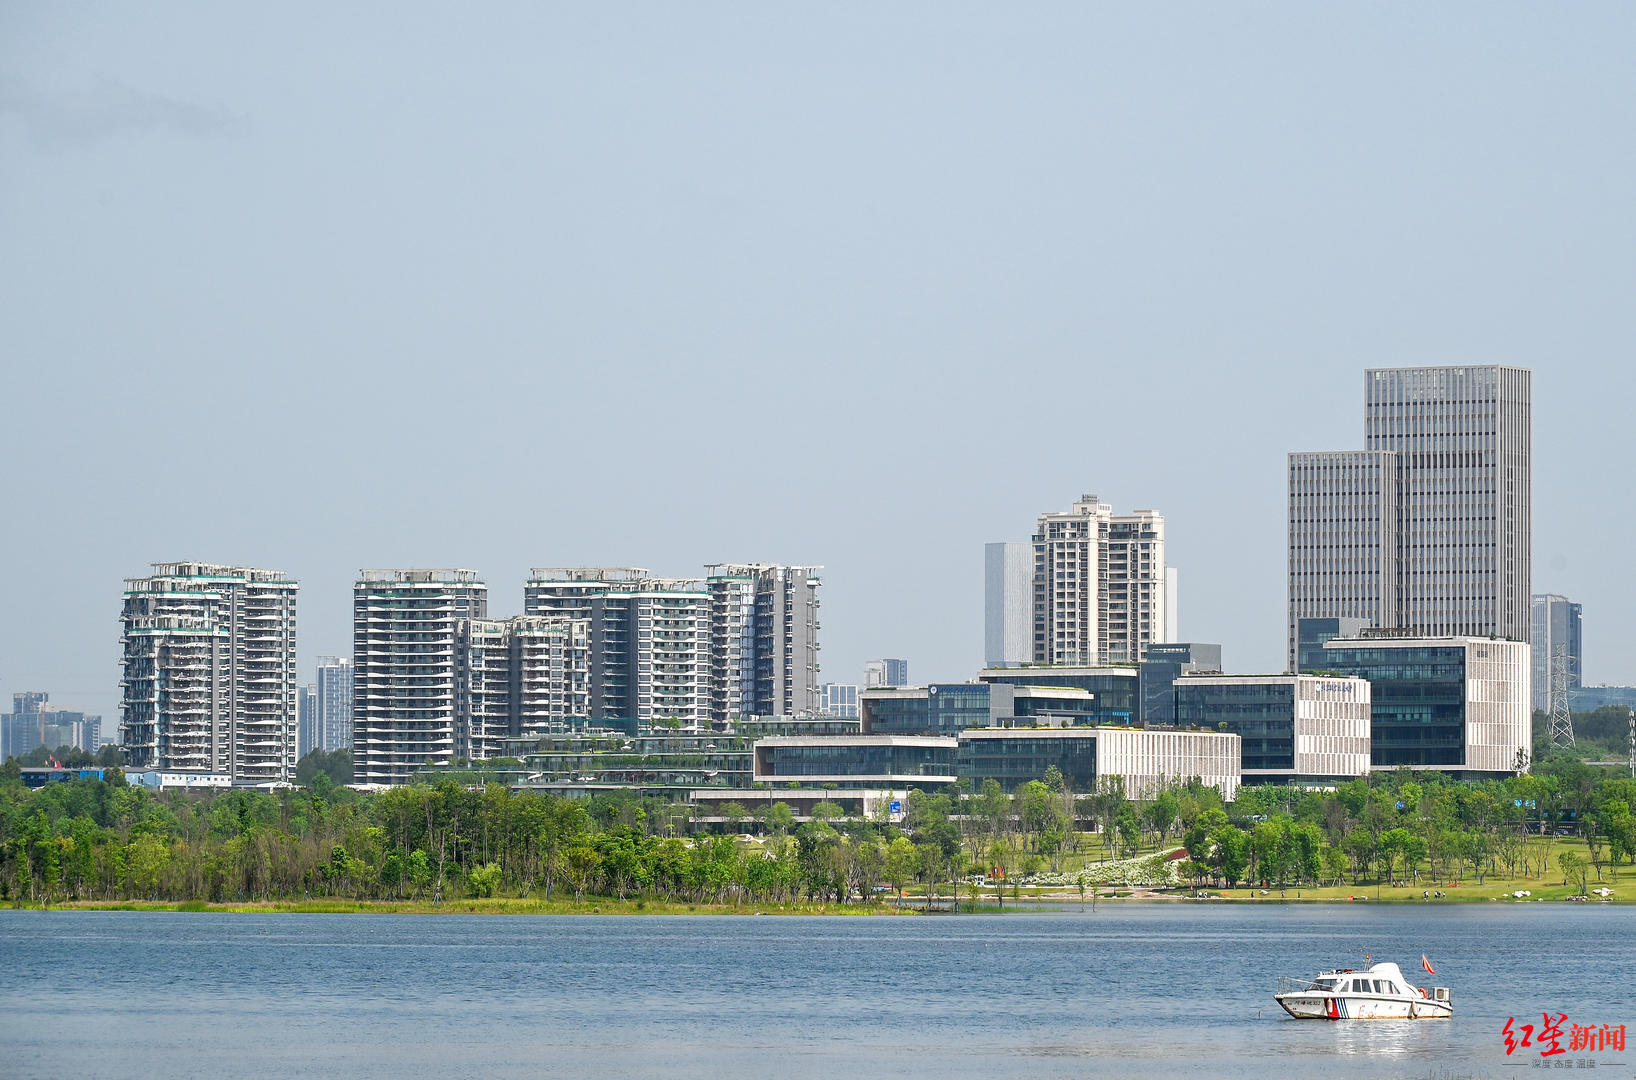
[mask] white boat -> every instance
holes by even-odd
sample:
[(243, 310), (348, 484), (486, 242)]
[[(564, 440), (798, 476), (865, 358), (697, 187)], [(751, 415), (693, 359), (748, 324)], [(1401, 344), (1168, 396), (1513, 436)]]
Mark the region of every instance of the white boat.
[(1448, 1018), (1452, 1015), (1451, 991), (1446, 987), (1421, 988), (1411, 984), (1396, 963), (1378, 963), (1364, 970), (1340, 969), (1324, 972), (1312, 979), (1281, 978), (1275, 999), (1290, 1016), (1300, 1019), (1384, 1018), (1389, 1019)]

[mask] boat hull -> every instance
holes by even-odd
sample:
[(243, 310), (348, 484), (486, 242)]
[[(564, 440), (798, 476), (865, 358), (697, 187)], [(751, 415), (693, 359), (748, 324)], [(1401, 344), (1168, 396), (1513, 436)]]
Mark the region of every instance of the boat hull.
[(1430, 999), (1392, 996), (1299, 992), (1275, 995), (1275, 999), (1290, 1016), (1297, 1019), (1403, 1019), (1448, 1018), (1453, 1013), (1451, 1004)]

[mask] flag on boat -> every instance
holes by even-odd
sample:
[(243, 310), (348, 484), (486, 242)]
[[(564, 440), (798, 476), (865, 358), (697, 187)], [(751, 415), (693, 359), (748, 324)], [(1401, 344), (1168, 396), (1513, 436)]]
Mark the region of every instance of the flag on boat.
[(1424, 953), (1422, 956), (1422, 963), (1425, 970), (1430, 974), (1435, 975), (1436, 971), (1429, 962), (1427, 957)]

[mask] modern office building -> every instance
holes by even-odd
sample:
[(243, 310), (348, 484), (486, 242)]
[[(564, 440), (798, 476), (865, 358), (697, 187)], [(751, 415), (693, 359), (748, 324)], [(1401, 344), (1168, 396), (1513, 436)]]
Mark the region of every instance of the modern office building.
[(1140, 721), (1139, 669), (1135, 666), (1098, 667), (1034, 665), (1025, 668), (985, 669), (977, 674), (978, 682), (999, 685), (1069, 688), (1089, 692), (1093, 699), (1093, 722), (1132, 725)]
[(985, 666), (1002, 667), (1025, 664), (1033, 661), (1033, 589), (1034, 553), (1031, 544), (998, 542), (985, 544)]
[(720, 723), (751, 715), (790, 715), (813, 711), (818, 707), (818, 567), (724, 563), (707, 565), (705, 585), (710, 595), (711, 664), (711, 716)]
[(1164, 518), (1154, 510), (1139, 510), (1129, 515), (1114, 515), (1112, 506), (1086, 494), (1068, 512), (1041, 514), (1034, 535), (1032, 662), (1045, 664), (1094, 666), (1141, 661), (1150, 643), (1166, 641), (1166, 579)]
[(1183, 725), (1230, 732), (1241, 737), (1242, 777), (1245, 783), (1291, 783), (1325, 787), (1369, 773), (1371, 742), (1371, 686), (1364, 679), (1298, 675), (1185, 675), (1177, 678), (1175, 685), (1178, 719)]
[(864, 683), (865, 689), (877, 687), (900, 687), (909, 685), (908, 662), (903, 659), (888, 659), (872, 660), (865, 664)]
[(1527, 642), (1531, 631), (1531, 373), (1525, 369), (1490, 365), (1461, 367), (1376, 369), (1365, 372), (1365, 443), (1364, 450), (1290, 454), (1288, 466), (1289, 526), (1289, 666), (1297, 668), (1297, 619), (1359, 617), (1378, 627), (1407, 629), (1428, 636), (1492, 636)]
[(1324, 647), (1328, 641), (1337, 637), (1353, 637), (1376, 625), (1368, 619), (1359, 617), (1317, 618), (1302, 617), (1296, 621), (1296, 659), (1295, 672), (1300, 673), (1322, 672), (1327, 659)]
[(590, 631), (588, 702), (592, 719), (631, 718), (643, 723), (665, 718), (693, 725), (710, 721), (713, 702), (711, 597), (699, 579), (657, 579), (641, 568), (585, 568), (536, 568), (525, 586), (524, 614), (539, 616), (564, 616), (588, 620)]
[(1629, 708), (1636, 708), (1636, 687), (1599, 685), (1601, 686), (1583, 686), (1569, 690), (1569, 705), (1572, 712), (1588, 712), (1601, 708), (1613, 706)]
[(922, 687), (866, 689), (860, 697), (862, 730), (863, 734), (952, 736), (968, 728), (1030, 724), (1057, 726), (1097, 722), (1095, 695), (1077, 688), (977, 683), (939, 684)]
[(1217, 644), (1168, 642), (1150, 644), (1146, 658), (1138, 667), (1140, 700), (1139, 721), (1145, 726), (1174, 726), (1178, 723), (1177, 702), (1173, 687), (1177, 677), (1186, 674), (1222, 671), (1221, 645)]
[(449, 764), (458, 754), (461, 699), (461, 623), (487, 618), (487, 587), (475, 571), (459, 569), (384, 569), (362, 571), (354, 587), (354, 641), (353, 772), (357, 783), (394, 785), (408, 782), (416, 769), (431, 764)]
[(25, 754), (42, 747), (52, 751), (62, 747), (71, 747), (93, 753), (101, 747), (101, 716), (50, 705), (47, 692), (26, 691), (13, 694), (13, 708), (10, 714), (0, 714), (0, 761)]
[(1571, 692), (1582, 686), (1582, 605), (1570, 601), (1565, 597), (1553, 594), (1532, 596), (1532, 650), (1533, 710), (1549, 711), (1553, 669), (1558, 664), (1562, 665), (1565, 689)]
[(1220, 791), (1226, 801), (1235, 798), (1240, 784), (1238, 735), (1228, 733), (1170, 730), (1144, 730), (1109, 727), (1054, 728), (1050, 729), (1006, 728), (965, 730), (959, 734), (959, 774), (966, 789), (975, 793), (987, 779), (995, 779), (1005, 791), (1014, 791), (1028, 781), (1042, 778), (1051, 766), (1058, 767), (1072, 792), (1094, 792), (1101, 777), (1120, 777), (1127, 798), (1152, 799), (1166, 786), (1197, 778)]
[(315, 700), (315, 721), (317, 747), (326, 752), (352, 748), (353, 740), (352, 734), (354, 683), (352, 659), (332, 656), (319, 656), (317, 660), (314, 686)]
[(288, 781), (293, 775), (298, 741), (296, 675), (296, 583), (278, 571), (195, 562), (155, 563), (149, 577), (127, 579), (122, 616), (122, 697), (120, 735), (127, 765), (136, 768), (185, 769), (227, 775), (236, 786)]
[(826, 683), (821, 686), (819, 711), (829, 716), (853, 719), (860, 718), (859, 686), (852, 684)]
[(1531, 677), (1529, 647), (1525, 642), (1489, 638), (1416, 636), (1404, 631), (1368, 630), (1356, 638), (1335, 638), (1326, 643), (1327, 670), (1369, 681), (1371, 688), (1371, 769), (1405, 768), (1442, 770), (1460, 777), (1481, 778), (1526, 771), (1526, 757), (1531, 751)]
[(845, 789), (911, 788), (932, 791), (949, 789), (958, 782), (957, 765), (958, 739), (950, 737), (879, 735), (850, 736), (794, 736), (759, 739), (754, 744), (753, 782), (770, 784), (795, 783), (804, 786), (832, 785)]

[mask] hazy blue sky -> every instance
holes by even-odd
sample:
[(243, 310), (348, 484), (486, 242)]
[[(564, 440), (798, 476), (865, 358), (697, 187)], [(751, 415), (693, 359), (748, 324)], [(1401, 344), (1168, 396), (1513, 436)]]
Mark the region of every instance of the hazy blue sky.
[(528, 567), (607, 563), (692, 575), (710, 560), (823, 563), (823, 679), (856, 683), (869, 657), (906, 656), (916, 681), (966, 679), (982, 660), (982, 543), (1028, 537), (1035, 516), (1086, 493), (1166, 514), (1187, 639), (1222, 642), (1230, 670), (1281, 670), (1284, 628), (1284, 454), (1361, 446), (1365, 367), (1500, 362), (1534, 369), (1535, 587), (1584, 602), (1587, 682), (1636, 682), (1629, 481), (1636, 246), (1636, 7), (1627, 4), (717, 5), (124, 5), (0, 5), (0, 355), (5, 447), (0, 693), (45, 688), (56, 702), (117, 716), (119, 591), (154, 560), (195, 558), (285, 569), (301, 581), (301, 680), (319, 653), (350, 653), (350, 585), (359, 567), (464, 566), (485, 573), (495, 615), (516, 613)]

